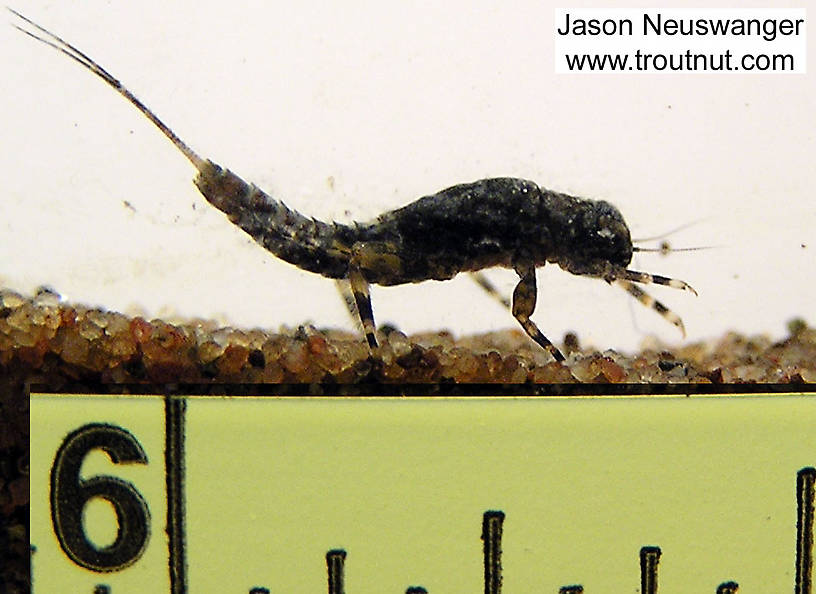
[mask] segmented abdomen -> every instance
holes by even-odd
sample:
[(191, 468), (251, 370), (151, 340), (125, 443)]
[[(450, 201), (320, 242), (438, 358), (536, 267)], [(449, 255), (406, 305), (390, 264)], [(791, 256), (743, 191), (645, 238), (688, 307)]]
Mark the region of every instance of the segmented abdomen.
[(232, 223), (238, 226), (276, 256), (302, 269), (332, 278), (343, 278), (347, 276), (351, 245), (355, 232), (354, 228), (334, 223), (328, 224), (305, 216), (270, 197), (254, 185), (248, 184), (229, 170), (208, 161), (199, 171), (195, 183), (207, 201), (226, 214)]

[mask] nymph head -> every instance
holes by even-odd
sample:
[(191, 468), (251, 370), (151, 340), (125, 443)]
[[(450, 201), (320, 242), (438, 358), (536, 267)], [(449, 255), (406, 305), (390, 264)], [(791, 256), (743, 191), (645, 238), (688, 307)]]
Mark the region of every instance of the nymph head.
[(603, 272), (611, 267), (624, 268), (630, 263), (633, 249), (629, 230), (621, 214), (616, 207), (605, 201), (582, 201), (571, 219), (570, 224), (565, 231), (567, 244), (559, 263), (573, 274), (588, 274), (604, 276)]

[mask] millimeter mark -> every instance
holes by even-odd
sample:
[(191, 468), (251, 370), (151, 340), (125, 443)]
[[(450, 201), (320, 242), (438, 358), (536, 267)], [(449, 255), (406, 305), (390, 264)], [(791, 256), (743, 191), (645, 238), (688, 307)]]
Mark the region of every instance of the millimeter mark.
[(184, 441), (186, 399), (165, 396), (165, 453), (167, 500), (167, 530), (169, 542), (168, 562), (171, 594), (187, 594), (187, 580), (185, 546), (185, 511), (184, 472), (185, 468)]

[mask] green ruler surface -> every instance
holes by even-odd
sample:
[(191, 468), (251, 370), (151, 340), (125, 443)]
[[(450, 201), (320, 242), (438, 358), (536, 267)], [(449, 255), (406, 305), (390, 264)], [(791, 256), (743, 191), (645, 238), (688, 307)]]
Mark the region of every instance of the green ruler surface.
[(324, 399), (31, 395), (31, 534), (34, 593), (342, 593), (641, 593), (738, 592), (811, 594), (816, 443), (816, 398), (807, 395), (608, 398)]

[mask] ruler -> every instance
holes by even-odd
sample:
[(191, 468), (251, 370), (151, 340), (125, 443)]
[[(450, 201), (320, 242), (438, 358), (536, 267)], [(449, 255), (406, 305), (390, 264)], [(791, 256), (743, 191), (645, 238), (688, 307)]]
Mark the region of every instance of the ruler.
[(33, 592), (112, 593), (321, 593), (600, 593), (777, 592), (812, 593), (814, 494), (816, 475), (816, 399), (806, 395), (586, 398), (297, 398), (117, 396), (31, 394), (31, 533)]

